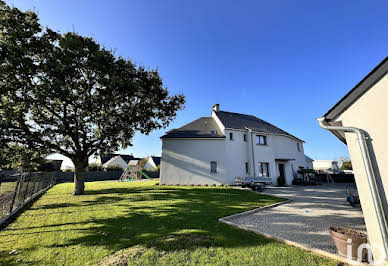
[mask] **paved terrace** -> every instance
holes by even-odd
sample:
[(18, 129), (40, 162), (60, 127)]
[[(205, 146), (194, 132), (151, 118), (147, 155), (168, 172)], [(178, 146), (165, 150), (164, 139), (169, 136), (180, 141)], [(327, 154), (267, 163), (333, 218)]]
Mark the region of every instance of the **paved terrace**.
[(326, 184), (320, 187), (314, 186), (270, 187), (266, 189), (263, 193), (292, 200), (292, 202), (246, 215), (228, 218), (226, 220), (235, 224), (254, 231), (266, 233), (276, 237), (292, 241), (308, 247), (322, 250), (331, 253), (336, 253), (336, 248), (329, 234), (328, 229), (331, 225), (349, 227), (357, 230), (366, 232), (362, 211), (360, 207), (352, 208), (346, 201), (347, 193), (346, 184)]

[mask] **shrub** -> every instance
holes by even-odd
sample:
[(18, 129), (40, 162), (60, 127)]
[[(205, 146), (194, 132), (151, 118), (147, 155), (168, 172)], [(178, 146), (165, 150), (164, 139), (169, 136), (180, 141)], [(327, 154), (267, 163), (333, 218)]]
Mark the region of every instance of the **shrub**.
[(118, 165), (112, 165), (107, 167), (104, 169), (107, 171), (122, 171), (123, 169)]
[(103, 171), (104, 169), (102, 166), (102, 165), (94, 163), (90, 164), (89, 163), (88, 170), (91, 171)]

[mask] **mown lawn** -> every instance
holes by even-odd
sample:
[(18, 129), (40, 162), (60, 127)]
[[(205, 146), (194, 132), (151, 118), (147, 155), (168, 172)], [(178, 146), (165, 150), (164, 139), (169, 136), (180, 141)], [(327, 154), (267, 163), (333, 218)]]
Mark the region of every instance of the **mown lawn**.
[(97, 263), (107, 256), (125, 248), (108, 259), (104, 259), (105, 263), (116, 263), (128, 260), (128, 264), (162, 264), (166, 265), (183, 264), (256, 265), (336, 265), (333, 261), (312, 254), (291, 246), (272, 241), (249, 232), (237, 229), (217, 222), (218, 218), (257, 207), (274, 203), (280, 200), (272, 197), (228, 188), (170, 187), (155, 186), (155, 182), (94, 182), (86, 184), (87, 195), (75, 197), (71, 195), (73, 184), (59, 184), (52, 188), (19, 217), (16, 221), (0, 232), (0, 260), (3, 265), (22, 264), (59, 265), (88, 265)]

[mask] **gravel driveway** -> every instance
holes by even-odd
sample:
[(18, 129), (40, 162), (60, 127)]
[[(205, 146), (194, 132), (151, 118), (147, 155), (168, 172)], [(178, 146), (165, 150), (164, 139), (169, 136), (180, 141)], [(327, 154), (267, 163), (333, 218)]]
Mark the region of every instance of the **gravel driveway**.
[(226, 219), (228, 221), (252, 230), (265, 233), (301, 244), (311, 248), (320, 249), (332, 253), (336, 253), (336, 249), (327, 229), (332, 225), (349, 227), (358, 230), (366, 232), (363, 216), (360, 207), (352, 208), (346, 201), (347, 193), (345, 184), (327, 184), (320, 187), (306, 186), (297, 186), (281, 188), (275, 187), (266, 189), (263, 193), (293, 200), (292, 202), (245, 216)]

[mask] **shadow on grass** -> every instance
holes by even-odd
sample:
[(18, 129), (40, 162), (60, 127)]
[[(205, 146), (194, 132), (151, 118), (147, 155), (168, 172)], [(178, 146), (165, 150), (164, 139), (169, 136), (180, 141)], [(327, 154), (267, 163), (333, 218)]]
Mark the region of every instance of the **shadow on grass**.
[[(41, 245), (47, 248), (70, 248), (78, 246), (89, 247), (92, 253), (96, 246), (107, 248), (113, 252), (139, 244), (162, 251), (168, 251), (206, 247), (242, 247), (262, 245), (268, 244), (271, 240), (266, 239), (249, 232), (235, 229), (223, 224), (218, 223), (218, 218), (240, 212), (250, 208), (267, 205), (276, 202), (275, 198), (226, 188), (188, 188), (146, 187), (127, 187), (125, 188), (109, 188), (98, 190), (90, 190), (85, 194), (96, 196), (92, 201), (88, 196), (85, 200), (75, 203), (55, 203), (42, 205), (31, 208), (32, 211), (52, 210), (56, 213), (60, 213), (62, 208), (72, 208), (65, 215), (74, 215), (74, 222), (27, 227), (20, 227), (13, 230), (6, 235), (27, 236), (33, 234), (39, 234), (68, 231), (72, 233), (72, 237), (59, 244), (38, 243), (31, 246), (30, 250)], [(78, 212), (87, 212), (92, 210), (98, 213), (88, 221), (77, 221)], [(101, 215), (105, 212), (113, 211), (115, 215)], [(10, 255), (0, 253), (0, 260)], [(37, 232), (22, 232), (26, 229), (37, 230)], [(38, 231), (44, 227), (48, 230)], [(79, 232), (78, 236), (73, 232)]]

